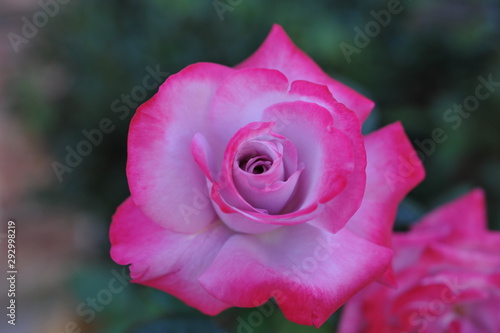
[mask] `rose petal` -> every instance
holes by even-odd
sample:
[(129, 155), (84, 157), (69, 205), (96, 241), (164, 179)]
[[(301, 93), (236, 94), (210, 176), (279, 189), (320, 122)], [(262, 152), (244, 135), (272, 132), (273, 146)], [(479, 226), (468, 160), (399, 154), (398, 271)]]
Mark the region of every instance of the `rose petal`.
[[(416, 153), (404, 132), (401, 124), (397, 123), (385, 127), (367, 136), (365, 142), (367, 154), (367, 185), (361, 206), (347, 225), (349, 229), (367, 240), (386, 247), (391, 247), (391, 241), (392, 229), (398, 206), (407, 193), (423, 180), (425, 173), (420, 160), (416, 157)], [(395, 281), (391, 277), (393, 273), (389, 270), (382, 281), (393, 286)]]
[(130, 264), (132, 282), (138, 283), (159, 289), (175, 296), (206, 314), (214, 315), (231, 306), (216, 299), (206, 292), (196, 280), (213, 260), (226, 240), (230, 237), (231, 233), (223, 224), (217, 222), (212, 224), (205, 230), (196, 234), (189, 235), (172, 232), (153, 222), (142, 213), (129, 197), (117, 210), (113, 219), (110, 231), (111, 249), (111, 256), (116, 263), (123, 265)]
[(240, 183), (236, 182), (237, 187), (239, 192), (244, 191), (245, 193), (245, 198), (248, 203), (254, 207), (266, 210), (270, 214), (279, 214), (284, 208), (294, 192), (296, 187), (297, 182), (302, 171), (302, 169), (294, 173), (285, 181), (277, 181), (268, 187), (262, 188), (257, 188), (250, 184), (241, 182)]
[(425, 174), (421, 162), (416, 158), (416, 153), (408, 139), (400, 123), (394, 123), (366, 136), (365, 144), (367, 155), (367, 185), (361, 206), (346, 226), (360, 236), (380, 245), (391, 247), (392, 228), (397, 208), (402, 199), (423, 179)]
[(281, 26), (275, 24), (264, 42), (257, 51), (242, 63), (235, 67), (239, 69), (244, 68), (263, 68), (276, 69), (285, 74), (289, 81), (304, 80), (328, 86), (329, 89), (336, 100), (345, 105), (356, 113), (362, 123), (367, 118), (374, 105), (374, 103), (354, 90), (328, 76), (313, 60), (296, 46), (287, 35)]
[[(269, 140), (282, 139), (272, 132), (273, 123), (252, 122), (248, 124), (240, 129), (231, 139), (226, 148), (223, 159), (222, 169), (219, 177), (215, 180), (214, 187), (219, 194), (223, 197), (225, 202), (234, 207), (241, 209), (253, 210), (259, 207), (251, 207), (244, 198), (244, 194), (237, 190), (234, 181), (234, 160), (242, 146), (245, 146), (249, 141), (256, 140)], [(217, 199), (216, 203), (220, 201)]]
[[(319, 204), (324, 204), (331, 200), (344, 189), (353, 168), (352, 146), (350, 140), (341, 132), (335, 128), (331, 113), (317, 104), (297, 101), (296, 102), (275, 104), (264, 111), (263, 119), (269, 119), (273, 117), (295, 119), (279, 131), (294, 143), (299, 160), (304, 164), (305, 168), (299, 180), (295, 194), (285, 209), (285, 213), (277, 215), (270, 215), (252, 211), (251, 207), (245, 207), (240, 200), (241, 195), (231, 183), (223, 186), (215, 184), (212, 193), (212, 197), (224, 215), (220, 215), (224, 222), (234, 228), (243, 224), (248, 232), (247, 225), (242, 223), (242, 217), (236, 215), (245, 209), (245, 216), (250, 215), (249, 224), (252, 220), (270, 224), (291, 225), (311, 220), (315, 217), (306, 212), (315, 212)], [(350, 216), (339, 214), (339, 217), (331, 215), (328, 221), (320, 220), (330, 230), (338, 231), (347, 221)], [(236, 153), (236, 148), (227, 148), (225, 156), (225, 160)], [(228, 147), (234, 146), (237, 135), (231, 139)], [(225, 167), (223, 174), (228, 172), (229, 167)], [(231, 179), (231, 176), (225, 176), (224, 179)], [(359, 202), (351, 204), (357, 207)], [(243, 140), (249, 140), (247, 135)], [(242, 229), (234, 229), (242, 232)]]
[[(233, 162), (233, 179), (237, 187), (250, 185), (256, 188), (261, 189), (268, 187), (279, 181), (285, 181), (285, 170), (284, 166), (282, 145), (278, 143), (284, 139), (278, 138), (268, 140), (251, 140), (242, 144), (237, 152)], [(261, 173), (254, 173), (253, 170), (258, 165), (265, 165), (265, 172)], [(261, 163), (263, 159), (268, 159), (265, 164)], [(247, 162), (241, 160), (249, 157)], [(242, 166), (243, 161), (247, 164)]]
[(485, 202), (484, 193), (481, 189), (475, 189), (469, 193), (439, 208), (428, 215), (412, 228), (412, 234), (431, 233), (439, 233), (451, 240), (460, 241), (466, 239), (480, 239), (487, 234), (487, 223)]
[[(349, 138), (336, 128), (331, 113), (326, 109), (314, 103), (295, 101), (275, 104), (264, 111), (263, 120), (268, 120), (274, 118), (294, 119), (277, 131), (291, 141), (296, 146), (299, 161), (304, 163), (304, 170), (299, 181), (295, 204), (298, 209), (302, 209), (316, 202), (324, 204), (331, 200), (345, 188), (348, 178), (353, 171), (354, 165), (352, 147)], [(341, 221), (342, 226), (347, 221)], [(332, 226), (333, 222), (327, 225)]]
[(410, 278), (413, 281), (418, 280), (418, 272), (413, 272), (411, 275), (406, 277), (398, 275), (398, 289), (390, 288), (385, 285), (377, 283), (372, 283), (354, 296), (343, 308), (338, 330), (339, 333), (357, 333), (361, 332), (368, 333), (391, 332), (403, 332), (400, 327), (398, 320), (393, 312), (391, 312), (391, 303), (387, 300), (391, 300), (405, 291), (402, 286), (406, 286), (406, 278)]
[(467, 317), (463, 318), (461, 323), (464, 327), (460, 332), (473, 332), (479, 329), (483, 330), (485, 332), (500, 332), (500, 321), (498, 317), (498, 304), (500, 304), (500, 296), (498, 295), (493, 295), (483, 300), (462, 305), (462, 307)]
[[(275, 297), (286, 318), (299, 324), (320, 326), (348, 299), (360, 289), (369, 283), (385, 270), (390, 261), (392, 251), (365, 241), (347, 230), (341, 230), (336, 235), (306, 224), (277, 229), (270, 233), (259, 235), (236, 235), (228, 240), (212, 264), (198, 280), (215, 297), (238, 307), (253, 307), (261, 305), (271, 297)], [(220, 283), (222, 276), (225, 283)]]
[[(272, 131), (273, 123), (250, 123), (238, 131), (231, 139), (225, 151), (223, 165), (220, 178), (215, 181), (212, 188), (211, 195), (214, 202), (218, 207), (217, 212), (221, 212), (220, 217), (228, 226), (237, 231), (255, 233), (262, 230), (270, 231), (277, 227), (264, 227), (257, 224), (262, 223), (269, 224), (267, 217), (269, 213), (275, 213), (274, 209), (279, 207), (270, 207), (274, 210), (268, 211), (266, 208), (269, 203), (263, 206), (254, 206), (259, 201), (255, 197), (257, 189), (246, 191), (241, 188), (239, 190), (234, 181), (235, 176), (233, 173), (233, 160), (241, 146), (245, 145), (248, 141), (257, 139), (272, 140), (284, 140), (284, 138), (273, 133)], [(294, 191), (294, 183), (299, 174), (292, 178), (290, 184), (285, 184), (269, 189), (270, 198), (272, 197), (278, 205), (284, 206)], [(256, 217), (253, 218), (247, 218), (249, 214)], [(244, 185), (241, 181), (239, 185)], [(245, 224), (244, 219), (247, 220)]]
[(451, 267), (455, 267), (458, 269), (465, 269), (472, 272), (481, 272), (484, 274), (491, 274), (496, 271), (500, 273), (500, 256), (498, 252), (494, 251), (488, 251), (482, 248), (484, 244), (479, 243), (473, 244), (469, 242), (465, 242), (453, 245), (439, 242), (435, 242), (427, 245), (421, 256), (420, 261), (430, 265), (433, 263), (441, 263), (440, 268)]
[(394, 232), (392, 238), (392, 244), (395, 251), (395, 255), (393, 259), (393, 266), (396, 271), (400, 271), (405, 268), (414, 265), (419, 261), (426, 246), (433, 242), (438, 241), (443, 237), (439, 234), (416, 234), (405, 232)]
[(225, 77), (234, 70), (217, 64), (201, 63), (189, 66), (177, 74), (170, 76), (154, 97), (140, 107), (131, 122), (128, 143), (127, 176), (132, 197), (143, 212), (155, 222), (173, 231), (186, 232), (195, 232), (211, 224), (215, 217), (215, 212), (209, 203), (205, 177), (193, 159), (190, 152), (190, 144), (195, 133), (200, 132), (207, 126), (208, 109), (216, 88)]
[[(263, 121), (263, 112), (267, 107), (283, 102), (298, 101), (311, 102), (327, 109), (332, 115), (336, 128), (350, 139), (354, 158), (354, 170), (348, 178), (345, 189), (341, 192), (327, 205), (321, 208), (325, 217), (314, 222), (326, 229), (335, 232), (344, 225), (359, 207), (364, 192), (366, 159), (359, 121), (353, 111), (349, 110), (342, 104), (335, 101), (327, 87), (304, 81), (295, 81), (287, 92), (288, 83), (285, 77), (279, 71), (257, 68), (259, 69), (245, 69), (227, 77), (217, 91), (211, 111), (211, 122), (218, 133), (234, 133), (249, 121)], [(305, 212), (297, 211), (294, 217), (290, 215), (270, 218), (281, 224), (293, 224), (312, 220), (313, 216), (305, 216)], [(288, 119), (283, 116), (272, 115), (269, 120), (275, 121), (277, 130), (284, 128), (297, 121), (294, 119)], [(214, 146), (226, 146), (231, 136), (222, 135)], [(310, 207), (306, 208), (317, 217), (320, 213), (317, 208)], [(221, 152), (215, 152), (215, 156), (222, 156)], [(229, 212), (229, 209), (221, 209), (225, 212)], [(267, 91), (266, 86), (271, 87)], [(214, 157), (217, 161), (220, 157)], [(239, 221), (242, 217), (236, 217)], [(335, 219), (330, 218), (335, 215)]]
[[(350, 299), (347, 303), (342, 309), (341, 315), (341, 319), (338, 328), (338, 332), (345, 333), (358, 333), (383, 332), (383, 330), (375, 331), (373, 326), (377, 324), (377, 321), (373, 322), (374, 321), (370, 322), (370, 328), (367, 322), (369, 319), (364, 312), (363, 303), (363, 298), (361, 297), (366, 289), (370, 289), (370, 285), (367, 288), (360, 292)], [(372, 308), (376, 311), (377, 308)], [(383, 329), (387, 329), (385, 326)]]
[[(347, 178), (347, 183), (345, 188), (332, 200), (324, 206), (320, 218), (314, 220), (314, 224), (332, 232), (335, 232), (345, 225), (360, 206), (365, 189), (366, 177), (365, 173), (366, 163), (366, 154), (364, 144), (364, 139), (361, 133), (360, 124), (355, 114), (344, 106), (333, 99), (330, 92), (326, 86), (319, 85), (304, 81), (293, 81), (289, 94), (304, 101), (317, 104), (330, 111), (334, 121), (334, 126), (343, 133), (350, 139), (353, 156), (354, 167), (352, 172)], [(286, 126), (288, 120), (285, 117), (284, 122)]]
[(232, 136), (242, 127), (252, 122), (261, 121), (263, 110), (272, 105), (290, 98), (287, 94), (289, 83), (286, 77), (280, 72), (275, 70), (259, 68), (260, 69), (245, 69), (237, 71), (227, 77), (220, 85), (216, 91), (210, 113), (210, 123), (214, 130), (214, 135), (219, 140), (212, 145), (226, 147)]
[[(363, 332), (441, 331), (458, 332), (496, 332), (500, 322), (493, 314), (498, 310), (496, 306), (500, 300), (500, 259), (498, 250), (500, 249), (500, 233), (486, 230), (484, 212), (484, 196), (481, 190), (474, 190), (468, 194), (432, 212), (415, 225), (409, 233), (396, 233), (393, 238), (395, 252), (394, 261), (399, 289), (391, 289), (374, 283), (362, 291), (345, 307), (339, 333)], [(370, 143), (367, 142), (368, 158), (370, 162)], [(378, 236), (371, 241), (385, 238)]]

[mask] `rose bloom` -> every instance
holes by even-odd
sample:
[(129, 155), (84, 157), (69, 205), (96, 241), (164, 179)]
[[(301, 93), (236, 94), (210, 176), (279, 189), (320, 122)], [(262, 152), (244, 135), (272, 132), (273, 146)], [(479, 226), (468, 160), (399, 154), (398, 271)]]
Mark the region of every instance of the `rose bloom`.
[(368, 287), (353, 298), (347, 305), (343, 313), (339, 332), (344, 333), (373, 332), (461, 332), (496, 333), (500, 331), (500, 232), (487, 230), (484, 196), (482, 190), (475, 190), (467, 195), (434, 211), (417, 224), (407, 233), (396, 233), (393, 238), (395, 251), (394, 262), (398, 288), (394, 289), (374, 284)]
[(288, 319), (299, 324), (319, 326), (354, 294), (374, 280), (392, 283), (390, 236), (397, 205), (407, 193), (423, 179), (424, 171), (400, 124), (393, 124), (365, 137), (360, 133), (361, 125), (373, 107), (373, 102), (325, 74), (311, 59), (295, 46), (280, 26), (275, 25), (262, 46), (249, 58), (234, 68), (211, 63), (193, 64), (167, 79), (154, 97), (140, 106), (131, 123), (128, 140), (127, 176), (131, 195), (115, 212), (110, 230), (111, 256), (118, 264), (129, 265), (133, 282), (157, 288), (175, 296), (206, 314), (214, 315), (229, 307), (256, 307), (273, 298)]

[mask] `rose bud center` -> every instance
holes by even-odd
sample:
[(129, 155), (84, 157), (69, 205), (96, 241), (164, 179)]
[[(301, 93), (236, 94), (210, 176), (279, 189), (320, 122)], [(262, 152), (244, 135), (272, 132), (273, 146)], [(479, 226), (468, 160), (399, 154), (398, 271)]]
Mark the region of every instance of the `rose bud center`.
[(239, 167), (246, 172), (254, 174), (262, 174), (268, 171), (271, 167), (273, 163), (272, 159), (265, 155), (260, 155), (252, 157), (251, 156), (243, 158), (239, 163)]

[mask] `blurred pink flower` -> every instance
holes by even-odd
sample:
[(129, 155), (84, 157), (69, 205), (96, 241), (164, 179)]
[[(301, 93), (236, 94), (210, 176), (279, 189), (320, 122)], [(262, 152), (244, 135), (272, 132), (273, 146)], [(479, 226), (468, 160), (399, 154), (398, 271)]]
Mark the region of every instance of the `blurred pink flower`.
[(396, 233), (393, 238), (395, 251), (394, 262), (398, 288), (394, 289), (375, 284), (371, 285), (357, 295), (347, 304), (342, 316), (340, 333), (378, 332), (470, 332), (493, 333), (500, 332), (500, 319), (498, 312), (500, 305), (500, 233), (487, 230), (484, 196), (482, 190), (475, 190), (467, 195), (434, 211), (417, 224), (407, 233)]
[(168, 78), (154, 97), (139, 108), (132, 121), (129, 134), (127, 172), (131, 196), (118, 209), (113, 218), (110, 235), (112, 245), (111, 256), (119, 264), (129, 264), (133, 281), (163, 290), (207, 314), (214, 315), (229, 307), (256, 307), (274, 297), (286, 317), (296, 323), (319, 326), (356, 292), (374, 280), (392, 281), (389, 266), (392, 254), (389, 243), (396, 207), (402, 199), (424, 176), (422, 167), (400, 124), (393, 124), (363, 138), (360, 128), (373, 106), (373, 102), (325, 74), (311, 59), (295, 46), (280, 26), (275, 25), (263, 45), (248, 59), (234, 68), (210, 63), (197, 63)]

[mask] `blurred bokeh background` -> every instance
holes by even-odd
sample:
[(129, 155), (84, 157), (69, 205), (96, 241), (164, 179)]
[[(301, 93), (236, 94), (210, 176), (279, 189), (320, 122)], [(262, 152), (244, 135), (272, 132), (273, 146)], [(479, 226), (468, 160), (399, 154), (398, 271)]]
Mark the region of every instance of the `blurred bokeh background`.
[[(127, 130), (137, 102), (146, 101), (157, 89), (139, 90), (148, 71), (158, 69), (171, 74), (194, 62), (207, 61), (233, 66), (248, 56), (261, 44), (274, 22), (281, 24), (298, 46), (311, 56), (326, 72), (369, 96), (378, 105), (363, 129), (368, 132), (398, 120), (402, 122), (415, 147), (422, 153), (428, 177), (401, 205), (396, 228), (402, 230), (432, 208), (478, 186), (486, 191), (490, 228), (500, 229), (500, 5), (497, 0), (402, 0), (400, 13), (396, 14), (367, 40), (356, 36), (356, 26), (363, 31), (374, 18), (372, 12), (386, 9), (390, 1), (380, 0), (351, 1), (245, 0), (135, 0), (39, 0), (3, 0), (0, 4), (0, 188), (1, 248), (5, 254), (5, 224), (9, 218), (17, 221), (18, 301), (17, 325), (13, 327), (1, 320), (1, 332), (263, 332), (333, 332), (338, 318), (335, 314), (320, 330), (288, 323), (275, 307), (270, 313), (258, 315), (251, 309), (231, 309), (214, 318), (204, 316), (170, 296), (146, 287), (126, 284), (116, 293), (109, 293), (109, 281), (123, 270), (109, 259), (108, 229), (113, 211), (128, 195), (125, 171)], [(97, 129), (106, 117), (115, 126), (73, 167), (57, 173), (54, 169), (55, 162), (66, 164), (67, 146), (74, 150), (85, 137), (83, 132)], [(482, 81), (479, 77), (493, 81), (488, 97), (474, 105), (475, 90)], [(136, 98), (118, 114), (116, 100), (132, 92)], [(453, 105), (469, 103), (470, 112), (452, 113)], [(432, 132), (440, 128), (446, 133), (448, 139), (436, 141)], [(97, 297), (108, 302), (89, 311), (91, 299)], [(6, 282), (1, 278), (2, 307), (5, 303)], [(351, 51), (347, 58), (341, 46), (348, 44)]]

